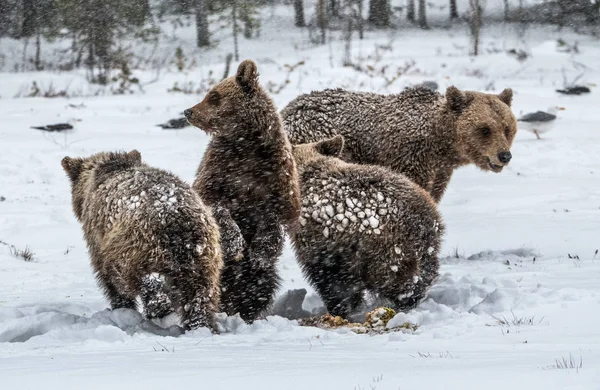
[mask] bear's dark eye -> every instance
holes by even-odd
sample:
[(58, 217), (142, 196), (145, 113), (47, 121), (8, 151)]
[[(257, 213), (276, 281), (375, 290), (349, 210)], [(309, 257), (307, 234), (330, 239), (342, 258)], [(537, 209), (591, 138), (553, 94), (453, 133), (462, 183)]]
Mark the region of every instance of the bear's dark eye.
[(485, 126), (479, 129), (479, 132), (485, 137), (489, 136), (491, 133), (491, 131), (489, 127)]
[(510, 129), (507, 125), (505, 128), (505, 135), (507, 139), (510, 137)]
[(208, 98), (209, 103), (213, 104), (214, 105), (218, 105), (220, 101), (220, 96), (217, 92), (213, 91), (209, 93)]

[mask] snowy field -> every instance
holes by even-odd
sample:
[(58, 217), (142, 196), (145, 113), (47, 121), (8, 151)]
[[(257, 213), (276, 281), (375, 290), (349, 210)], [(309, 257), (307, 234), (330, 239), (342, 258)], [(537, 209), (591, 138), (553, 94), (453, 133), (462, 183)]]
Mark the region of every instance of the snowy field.
[[(481, 57), (470, 57), (466, 25), (431, 31), (404, 30), (393, 33), (367, 32), (364, 41), (353, 40), (352, 62), (375, 69), (372, 75), (342, 65), (344, 43), (336, 39), (323, 47), (309, 45), (306, 33), (283, 39), (278, 32), (292, 28), (287, 10), (266, 8), (260, 41), (241, 40), (240, 59), (251, 58), (258, 63), (262, 84), (281, 85), (288, 76), (283, 65), (306, 61), (289, 74), (290, 83), (272, 95), (280, 109), (298, 94), (332, 86), (392, 93), (425, 80), (436, 80), (442, 92), (449, 86), (497, 93), (507, 86), (514, 89), (513, 112), (517, 115), (555, 105), (564, 107), (553, 129), (540, 140), (525, 130), (517, 132), (511, 164), (499, 175), (468, 167), (457, 170), (439, 207), (447, 227), (442, 250), (441, 275), (426, 301), (410, 313), (399, 313), (392, 323), (410, 322), (419, 326), (417, 331), (370, 336), (298, 326), (296, 322), (274, 316), (248, 326), (230, 318), (224, 321), (229, 332), (213, 336), (205, 328), (177, 337), (157, 335), (155, 328), (130, 311), (111, 312), (93, 277), (80, 227), (71, 210), (69, 183), (59, 163), (63, 156), (85, 156), (102, 150), (138, 149), (147, 163), (170, 170), (191, 183), (208, 139), (199, 129), (163, 130), (155, 125), (180, 116), (180, 112), (201, 100), (203, 95), (166, 92), (171, 86), (204, 80), (210, 71), (222, 75), (224, 58), (232, 45), (223, 31), (218, 47), (212, 53), (193, 52), (194, 27), (173, 32), (176, 42), (163, 42), (162, 49), (185, 45), (198, 64), (180, 73), (174, 66), (133, 72), (144, 84), (144, 93), (116, 96), (100, 93), (85, 82), (85, 73), (21, 72), (0, 74), (0, 240), (21, 249), (29, 246), (35, 258), (28, 262), (14, 256), (7, 245), (0, 244), (0, 389), (40, 389), (174, 388), (181, 385), (201, 389), (412, 389), (416, 388), (507, 389), (600, 389), (600, 109), (600, 91), (594, 87), (589, 95), (570, 97), (555, 93), (565, 79), (600, 84), (600, 41), (547, 27), (531, 27), (523, 32), (502, 25), (484, 27)], [(288, 245), (279, 264), (285, 282), (280, 294), (292, 288), (308, 288), (306, 310), (320, 304), (302, 276)], [(23, 98), (34, 80), (43, 88), (69, 89), (72, 98)], [(73, 123), (76, 129), (64, 134), (42, 132), (29, 127), (65, 121)], [(579, 55), (557, 51), (556, 38), (579, 43)], [(528, 50), (530, 57), (522, 63), (504, 52), (512, 48)], [(412, 61), (405, 74), (389, 83), (394, 73)], [(0, 47), (17, 49), (15, 42), (3, 39)], [(561, 368), (563, 358), (574, 362), (574, 368)], [(377, 72), (387, 65), (384, 76)]]

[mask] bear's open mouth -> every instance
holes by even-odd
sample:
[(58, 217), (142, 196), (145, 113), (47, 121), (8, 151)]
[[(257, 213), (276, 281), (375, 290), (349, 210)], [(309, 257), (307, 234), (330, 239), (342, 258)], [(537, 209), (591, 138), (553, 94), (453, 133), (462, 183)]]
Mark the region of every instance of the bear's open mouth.
[(501, 171), (504, 167), (504, 165), (497, 165), (491, 162), (491, 159), (488, 158), (489, 165), (492, 170), (496, 172), (497, 171)]
[(193, 118), (191, 119), (193, 120), (188, 119), (188, 121), (191, 125), (196, 127), (208, 134), (211, 134), (215, 132), (208, 126), (203, 122), (197, 119)]

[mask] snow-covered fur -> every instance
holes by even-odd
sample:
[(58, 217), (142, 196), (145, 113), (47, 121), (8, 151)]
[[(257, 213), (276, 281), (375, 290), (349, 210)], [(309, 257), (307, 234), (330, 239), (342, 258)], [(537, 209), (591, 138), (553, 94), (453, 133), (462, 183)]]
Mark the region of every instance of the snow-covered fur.
[[(291, 228), (297, 220), (300, 208), (299, 184), (295, 163), (291, 153), (291, 146), (283, 130), (280, 117), (272, 100), (259, 84), (256, 64), (247, 59), (239, 65), (236, 75), (222, 81), (208, 92), (204, 100), (185, 112), (189, 122), (205, 131), (212, 136), (198, 170), (193, 187), (210, 206), (219, 205), (227, 209), (240, 230), (245, 242), (242, 259), (226, 259), (222, 279), (222, 308), (229, 315), (239, 314), (246, 321), (253, 321), (271, 304), (280, 282), (277, 267), (278, 258), (282, 252), (284, 240), (284, 227)], [(223, 240), (223, 246), (229, 245)]]
[(396, 310), (408, 310), (413, 308), (424, 298), (429, 287), (437, 276), (439, 266), (437, 256), (444, 227), (435, 203), (429, 194), (404, 176), (382, 167), (347, 163), (338, 158), (343, 149), (343, 137), (339, 135), (323, 141), (293, 146), (293, 153), (297, 163), (301, 182), (302, 206), (298, 230), (290, 234), (297, 259), (304, 274), (320, 295), (330, 313), (346, 318), (362, 304), (365, 289), (390, 301)]
[(220, 203), (212, 207), (213, 215), (219, 227), (220, 232), (221, 246), (223, 253), (223, 261), (228, 263), (238, 261), (243, 258), (243, 251), (246, 244), (241, 231), (239, 227), (232, 217), (228, 209)]
[(103, 152), (84, 158), (63, 157), (62, 165), (72, 183), (72, 203), (75, 216), (82, 224), (93, 267), (98, 281), (113, 309), (120, 308), (136, 309), (136, 296), (141, 295), (147, 317), (160, 317), (168, 314), (172, 307), (178, 308), (185, 329), (193, 329), (202, 326), (213, 327), (214, 313), (218, 310), (220, 295), (219, 283), (222, 265), (218, 228), (210, 211), (191, 187), (169, 172), (150, 167), (142, 162), (140, 153), (134, 150), (130, 152)]
[(510, 149), (516, 133), (516, 119), (511, 111), (512, 89), (506, 89), (498, 95), (461, 90), (450, 86), (444, 95), (423, 87), (408, 89), (398, 94), (387, 95), (331, 89), (316, 91), (298, 97), (281, 111), (283, 123), (292, 144), (308, 143), (325, 139), (339, 134), (344, 136), (345, 150), (342, 158), (348, 162), (382, 165), (403, 174), (428, 191), (437, 203), (441, 200), (454, 169), (460, 166), (473, 163), (483, 170), (500, 172), (511, 158)]

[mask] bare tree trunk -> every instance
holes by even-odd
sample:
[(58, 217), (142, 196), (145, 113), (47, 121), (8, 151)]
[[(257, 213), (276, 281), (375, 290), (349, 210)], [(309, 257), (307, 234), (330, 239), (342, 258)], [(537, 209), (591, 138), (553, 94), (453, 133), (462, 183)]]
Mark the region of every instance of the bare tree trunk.
[(36, 70), (41, 71), (43, 68), (41, 64), (41, 34), (40, 29), (38, 26), (36, 33), (36, 47), (35, 62), (35, 66)]
[(305, 23), (304, 10), (303, 0), (294, 0), (295, 20), (295, 26), (298, 27), (305, 27)]
[(325, 44), (326, 42), (326, 24), (327, 24), (325, 12), (325, 0), (317, 0), (316, 8), (317, 20), (317, 25), (321, 32), (321, 44)]
[(388, 27), (390, 24), (390, 16), (391, 8), (390, 10), (389, 0), (370, 0), (369, 7), (369, 14), (368, 18), (369, 22), (378, 27)]
[(234, 54), (236, 62), (239, 61), (238, 35), (237, 11), (237, 0), (232, 0), (232, 18), (233, 32), (234, 50)]
[(357, 0), (358, 6), (358, 22), (359, 38), (361, 41), (364, 37), (364, 29), (363, 8), (363, 0)]
[(27, 49), (29, 42), (29, 38), (25, 37), (24, 41), (23, 54), (22, 60), (21, 71), (23, 72), (25, 71), (25, 67), (27, 55)]
[(84, 54), (85, 46), (84, 44), (80, 44), (79, 40), (78, 42), (77, 34), (74, 32), (72, 35), (72, 42), (71, 49), (74, 55), (73, 62), (72, 66), (75, 68), (79, 68), (81, 65), (83, 54)]
[(509, 0), (504, 0), (504, 20), (505, 22), (509, 21)]
[(427, 29), (428, 28), (426, 16), (426, 1), (424, 0), (419, 0), (418, 19), (418, 26), (423, 29)]
[(411, 21), (409, 22), (414, 22), (415, 20), (415, 0), (408, 0), (407, 7), (407, 20)]
[(471, 12), (471, 30), (473, 42), (473, 55), (477, 56), (479, 53), (480, 27), (481, 27), (481, 11), (480, 7), (479, 0), (470, 0)]
[(232, 62), (233, 55), (230, 52), (228, 55), (227, 53), (226, 59), (224, 73), (222, 79), (222, 80), (227, 78), (229, 74), (231, 62)]
[[(456, 0), (450, 0), (450, 18), (451, 20), (456, 19), (459, 17), (457, 8), (457, 4)], [(508, 0), (504, 0), (506, 1)]]
[(351, 60), (351, 45), (353, 25), (353, 20), (352, 16), (351, 16), (347, 18), (347, 26), (345, 34), (345, 50), (344, 57), (343, 66), (347, 66), (351, 65), (352, 61)]
[(197, 47), (208, 47), (210, 44), (209, 36), (208, 9), (207, 4), (207, 0), (195, 0), (195, 13), (196, 21), (197, 43)]

